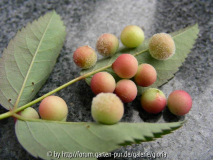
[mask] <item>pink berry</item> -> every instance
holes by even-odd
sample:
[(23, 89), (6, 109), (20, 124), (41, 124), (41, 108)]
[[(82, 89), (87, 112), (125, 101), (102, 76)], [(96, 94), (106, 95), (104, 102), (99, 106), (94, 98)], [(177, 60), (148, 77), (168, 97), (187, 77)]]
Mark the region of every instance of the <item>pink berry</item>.
[(119, 42), (118, 38), (114, 35), (112, 34), (106, 33), (102, 35), (98, 38), (96, 45), (96, 48), (99, 54), (103, 56), (111, 56), (115, 54), (119, 47)]
[(91, 85), (91, 88), (94, 94), (98, 94), (102, 92), (106, 93), (108, 92), (112, 92), (110, 93), (114, 92), (116, 84), (115, 80), (113, 76), (107, 72), (101, 72), (97, 73), (92, 77), (90, 87)]
[(61, 121), (66, 118), (67, 114), (68, 114), (68, 110), (66, 102), (61, 98), (57, 96), (49, 96), (45, 98), (41, 101), (41, 102), (39, 106), (39, 113), (42, 119), (49, 120), (57, 121)]
[(81, 68), (86, 69), (90, 68), (91, 67), (96, 63), (97, 59), (97, 55), (93, 49), (89, 46), (82, 46), (78, 48), (77, 48), (73, 55), (73, 59), (76, 65)]
[(115, 92), (115, 93), (123, 102), (127, 103), (132, 101), (136, 98), (137, 94), (137, 88), (134, 82), (130, 80), (125, 79), (121, 79), (123, 80), (118, 81), (116, 85)]
[(123, 54), (119, 56), (112, 65), (112, 68), (117, 75), (122, 78), (131, 78), (136, 74), (138, 67), (138, 62), (137, 60), (133, 55), (129, 54)]
[(155, 69), (152, 65), (148, 64), (142, 64), (138, 66), (138, 70), (135, 76), (134, 75), (134, 79), (137, 85), (144, 87), (147, 87), (151, 85), (156, 81), (157, 77), (157, 73)]
[(151, 88), (147, 90), (142, 94), (141, 101), (142, 108), (149, 113), (151, 113), (155, 114), (161, 112), (165, 108), (166, 104), (166, 98), (163, 92), (158, 89), (154, 88)]
[(187, 114), (190, 110), (192, 106), (192, 99), (190, 95), (185, 91), (181, 90), (178, 90), (174, 91), (169, 95), (167, 103), (169, 109), (171, 113), (173, 113), (175, 115), (181, 116)]

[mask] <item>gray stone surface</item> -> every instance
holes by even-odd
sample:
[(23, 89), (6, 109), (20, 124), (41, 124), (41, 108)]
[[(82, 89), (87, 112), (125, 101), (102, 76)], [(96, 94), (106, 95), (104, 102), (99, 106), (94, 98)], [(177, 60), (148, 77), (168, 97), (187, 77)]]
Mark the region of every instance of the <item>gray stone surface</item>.
[[(129, 152), (150, 152), (159, 153), (163, 152), (167, 153), (167, 159), (176, 160), (180, 159), (201, 160), (208, 160), (213, 159), (213, 124), (212, 120), (213, 114), (212, 106), (213, 98), (213, 57), (212, 53), (213, 49), (213, 4), (212, 0), (193, 1), (185, 0), (174, 1), (168, 0), (163, 1), (149, 0), (132, 0), (84, 1), (78, 1), (34, 0), (0, 0), (0, 54), (12, 38), (15, 36), (16, 32), (30, 22), (53, 9), (61, 16), (66, 26), (67, 36), (65, 43), (54, 69), (51, 75), (37, 96), (38, 97), (74, 78), (78, 76), (80, 69), (76, 67), (72, 59), (72, 54), (77, 47), (88, 44), (94, 48), (96, 40), (102, 33), (109, 32), (119, 36), (122, 29), (127, 25), (134, 24), (143, 27), (147, 38), (158, 32), (171, 32), (195, 23), (199, 23), (200, 32), (197, 42), (188, 57), (175, 76), (171, 81), (160, 88), (167, 96), (174, 90), (179, 89), (184, 89), (192, 96), (193, 102), (192, 110), (186, 115), (182, 117), (173, 116), (167, 109), (162, 113), (154, 116), (146, 113), (140, 108), (139, 97), (133, 102), (125, 106), (125, 115), (122, 121), (137, 122), (141, 122), (145, 121), (158, 123), (163, 122), (178, 121), (183, 119), (187, 119), (187, 123), (180, 129), (155, 141), (131, 146), (123, 147), (115, 151), (120, 153)], [(93, 121), (91, 117), (90, 110), (91, 101), (94, 96), (90, 89), (84, 81), (80, 81), (55, 94), (65, 99), (69, 106), (69, 113), (68, 120), (77, 122), (86, 121)], [(17, 140), (14, 131), (14, 120), (10, 118), (0, 121), (0, 159), (35, 159), (24, 150)], [(7, 111), (1, 108), (0, 113)], [(38, 104), (33, 107), (37, 108)], [(116, 158), (120, 160), (124, 158)], [(126, 158), (129, 160), (134, 158)]]

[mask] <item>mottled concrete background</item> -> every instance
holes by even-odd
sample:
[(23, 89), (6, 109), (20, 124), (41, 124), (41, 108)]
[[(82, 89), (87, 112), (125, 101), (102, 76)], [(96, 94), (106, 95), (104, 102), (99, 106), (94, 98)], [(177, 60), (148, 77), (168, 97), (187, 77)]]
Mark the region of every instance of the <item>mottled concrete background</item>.
[[(138, 122), (143, 122), (143, 121), (160, 123), (161, 122), (178, 121), (184, 119), (188, 120), (186, 124), (180, 129), (171, 134), (152, 142), (119, 148), (116, 152), (123, 152), (128, 151), (139, 152), (166, 152), (169, 160), (188, 159), (208, 160), (213, 159), (213, 124), (212, 120), (213, 114), (212, 104), (213, 100), (213, 26), (213, 0), (207, 0), (198, 1), (190, 0), (181, 0), (177, 1), (167, 0), (132, 0), (84, 1), (76, 0), (72, 1), (40, 0), (0, 0), (0, 54), (12, 38), (15, 36), (16, 32), (28, 23), (54, 9), (62, 18), (66, 26), (67, 36), (65, 43), (54, 69), (51, 75), (37, 96), (41, 96), (51, 90), (78, 76), (80, 69), (76, 67), (72, 59), (72, 54), (77, 47), (88, 44), (94, 48), (96, 40), (102, 33), (109, 32), (114, 34), (119, 37), (122, 29), (127, 25), (133, 24), (143, 27), (147, 38), (158, 32), (172, 32), (181, 28), (197, 23), (199, 24), (200, 32), (197, 42), (183, 65), (172, 80), (160, 88), (167, 96), (174, 90), (179, 89), (183, 89), (190, 93), (193, 99), (193, 106), (191, 112), (185, 116), (179, 117), (174, 116), (166, 110), (161, 114), (155, 115), (149, 115), (140, 108), (139, 96), (134, 102), (126, 105), (125, 117), (121, 121)], [(77, 122), (86, 121), (92, 121), (90, 110), (91, 101), (94, 96), (90, 89), (84, 81), (80, 81), (57, 93), (57, 95), (65, 99), (69, 107), (69, 113), (68, 120)], [(14, 120), (10, 118), (0, 121), (0, 159), (22, 160), (29, 159), (35, 159), (24, 150), (17, 140), (14, 131)], [(6, 112), (1, 108), (0, 113)], [(37, 108), (38, 104), (33, 107)]]

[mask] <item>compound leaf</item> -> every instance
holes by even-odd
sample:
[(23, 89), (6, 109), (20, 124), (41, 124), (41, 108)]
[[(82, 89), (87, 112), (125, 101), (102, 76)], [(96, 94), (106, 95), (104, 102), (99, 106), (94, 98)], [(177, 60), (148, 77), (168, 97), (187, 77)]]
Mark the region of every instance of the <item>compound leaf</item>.
[(96, 159), (98, 154), (99, 153), (110, 152), (122, 146), (154, 140), (155, 138), (159, 138), (163, 135), (170, 133), (176, 129), (182, 126), (183, 122), (163, 123), (126, 123), (122, 122), (112, 125), (103, 125), (98, 123), (90, 122), (61, 122), (41, 121), (43, 122), (24, 121), (18, 120), (16, 123), (15, 129), (18, 140), (21, 144), (29, 153), (35, 157), (39, 157), (43, 159), (57, 159), (57, 157), (54, 157), (54, 153), (60, 153), (60, 159), (67, 159), (65, 152), (69, 154), (66, 155), (71, 157), (71, 156), (75, 159), (81, 159), (82, 154), (84, 153), (92, 155), (95, 157), (87, 157), (87, 159)]
[(2, 58), (0, 58), (0, 104), (5, 108), (9, 110), (13, 108), (19, 107), (31, 101), (49, 76), (52, 70), (61, 49), (66, 36), (65, 27), (62, 22), (60, 16), (54, 11), (53, 11), (38, 19), (34, 21), (18, 32), (13, 40), (11, 40), (7, 48), (3, 51)]

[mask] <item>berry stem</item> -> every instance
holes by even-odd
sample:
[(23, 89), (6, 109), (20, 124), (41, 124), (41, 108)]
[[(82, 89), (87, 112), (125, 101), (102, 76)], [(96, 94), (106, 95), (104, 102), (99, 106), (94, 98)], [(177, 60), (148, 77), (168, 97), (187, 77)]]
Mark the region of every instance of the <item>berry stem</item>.
[(0, 115), (0, 120), (3, 119), (8, 118), (6, 117), (11, 117), (13, 115), (12, 111), (9, 111)]
[[(17, 118), (18, 119), (22, 119), (24, 118), (20, 118), (22, 117), (16, 114), (16, 113), (21, 111), (39, 102), (48, 96), (49, 96), (61, 90), (74, 83), (78, 81), (86, 78), (94, 74), (107, 69), (111, 67), (113, 65), (111, 64), (106, 66), (93, 71), (85, 74), (74, 79), (55, 89), (36, 99), (18, 108), (15, 108), (12, 110), (2, 114), (0, 114), (0, 120), (3, 119), (13, 116)], [(137, 56), (149, 50), (147, 49), (145, 50), (143, 50), (134, 54), (133, 55), (133, 56)]]
[[(15, 115), (13, 114), (21, 111), (39, 102), (48, 96), (49, 96), (57, 92), (74, 83), (78, 81), (86, 78), (96, 73), (111, 67), (111, 63), (110, 65), (108, 65), (99, 69), (93, 71), (78, 77), (72, 80), (57, 88), (38, 98), (18, 108), (14, 110), (12, 110), (0, 115), (0, 119), (2, 119)], [(17, 117), (18, 119), (21, 117)]]

